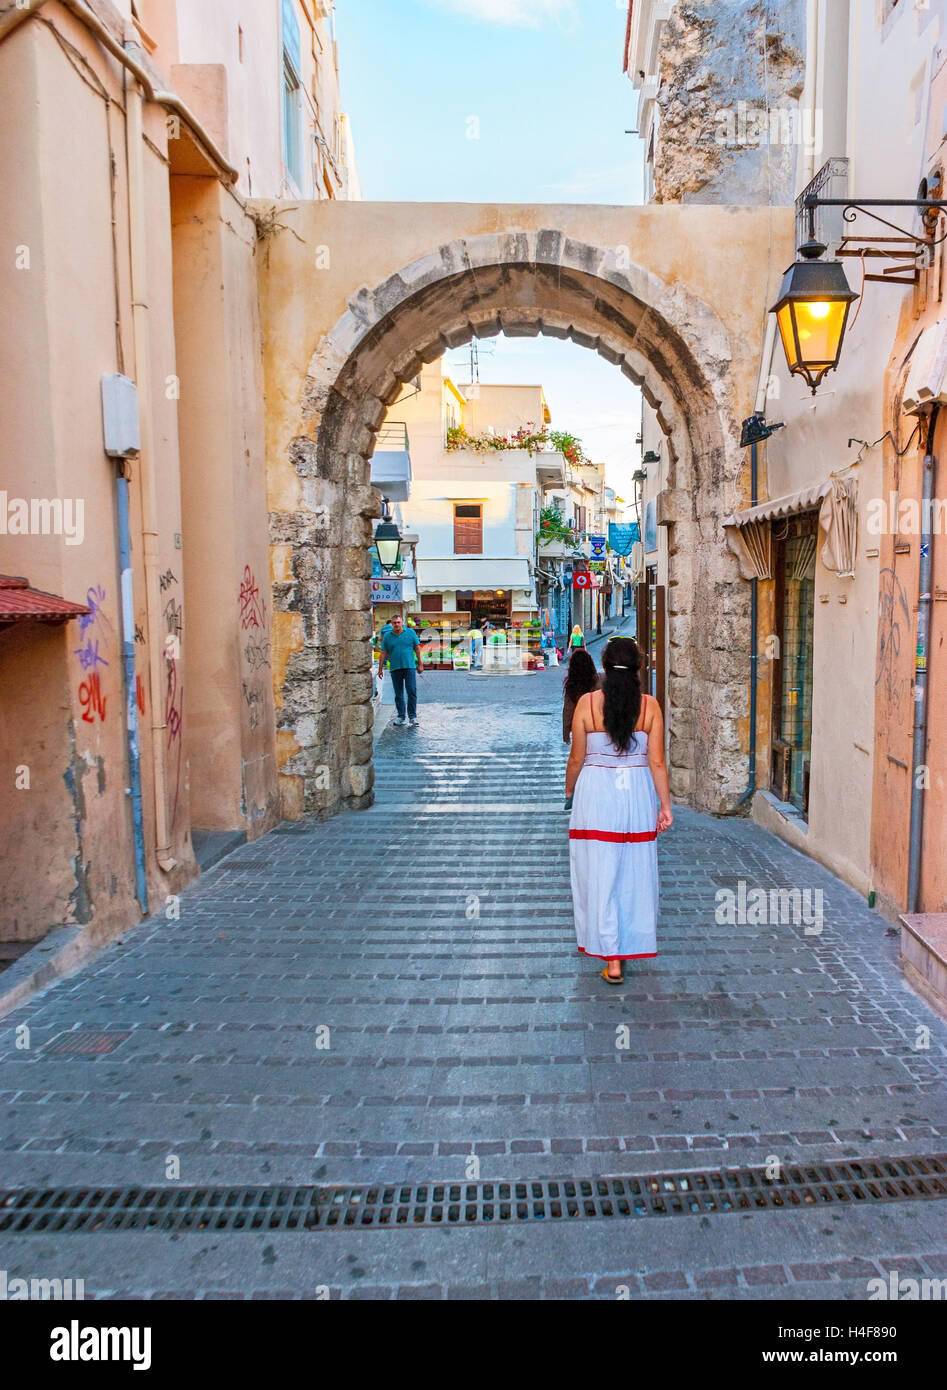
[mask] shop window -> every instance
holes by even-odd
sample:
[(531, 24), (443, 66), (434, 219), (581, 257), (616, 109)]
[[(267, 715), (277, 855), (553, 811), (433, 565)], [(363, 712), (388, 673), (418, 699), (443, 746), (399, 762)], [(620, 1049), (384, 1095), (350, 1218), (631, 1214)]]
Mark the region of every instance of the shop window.
[(780, 799), (790, 803), (805, 815), (808, 810), (812, 720), (814, 589), (817, 542), (817, 516), (814, 512), (774, 526), (777, 658), (774, 664), (771, 790)]
[(479, 555), (483, 553), (482, 504), (455, 504), (454, 509), (454, 555)]

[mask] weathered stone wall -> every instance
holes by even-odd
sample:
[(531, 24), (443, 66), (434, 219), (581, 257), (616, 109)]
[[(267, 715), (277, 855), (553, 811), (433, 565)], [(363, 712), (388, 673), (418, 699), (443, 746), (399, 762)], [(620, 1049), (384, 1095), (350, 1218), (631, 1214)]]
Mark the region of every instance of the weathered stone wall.
[(656, 202), (697, 202), (745, 205), (774, 203), (788, 206), (793, 200), (796, 159), (807, 130), (799, 102), (804, 82), (805, 0), (682, 0), (674, 8), (664, 30), (659, 57), (660, 87), (656, 98), (661, 117), (654, 164)]

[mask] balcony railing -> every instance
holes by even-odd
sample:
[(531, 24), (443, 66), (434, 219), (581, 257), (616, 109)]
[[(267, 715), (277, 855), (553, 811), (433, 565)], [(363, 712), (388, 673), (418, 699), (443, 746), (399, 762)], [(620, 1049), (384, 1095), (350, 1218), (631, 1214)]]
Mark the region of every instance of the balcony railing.
[(409, 443), (407, 425), (403, 422), (390, 421), (382, 425), (376, 434), (375, 447), (375, 452), (384, 451), (409, 452)]

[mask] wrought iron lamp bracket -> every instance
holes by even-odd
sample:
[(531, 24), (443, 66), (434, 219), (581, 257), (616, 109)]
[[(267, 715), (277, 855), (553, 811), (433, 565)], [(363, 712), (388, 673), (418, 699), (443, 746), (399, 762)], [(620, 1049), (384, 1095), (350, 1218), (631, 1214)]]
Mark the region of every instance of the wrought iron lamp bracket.
[[(848, 224), (854, 223), (860, 213), (896, 232), (898, 236), (843, 236), (836, 254), (840, 257), (857, 257), (863, 261), (867, 258), (884, 258), (889, 260), (904, 256), (912, 256), (909, 262), (890, 266), (881, 274), (865, 274), (864, 279), (888, 284), (917, 285), (921, 268), (930, 262), (928, 258), (933, 248), (947, 240), (947, 229), (937, 238), (934, 234), (939, 214), (947, 209), (947, 200), (925, 198), (912, 200), (886, 199), (869, 200), (829, 199), (810, 194), (803, 202), (809, 218), (809, 246), (813, 249), (820, 245), (815, 238), (815, 210), (819, 207), (841, 207), (843, 220)], [(873, 207), (921, 209), (926, 235), (919, 236), (872, 211)]]

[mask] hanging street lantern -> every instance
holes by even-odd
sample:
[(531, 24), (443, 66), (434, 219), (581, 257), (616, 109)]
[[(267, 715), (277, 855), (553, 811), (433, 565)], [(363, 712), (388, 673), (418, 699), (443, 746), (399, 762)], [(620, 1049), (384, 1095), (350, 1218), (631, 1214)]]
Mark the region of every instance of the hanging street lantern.
[[(931, 251), (944, 237), (934, 238), (939, 216), (947, 210), (947, 200), (928, 197), (932, 185), (922, 179), (917, 199), (874, 199), (824, 198), (811, 191), (799, 196), (800, 209), (808, 218), (808, 238), (798, 249), (799, 259), (786, 271), (777, 304), (773, 305), (790, 374), (802, 374), (814, 393), (827, 372), (837, 367), (851, 303), (858, 296), (849, 286), (841, 263), (820, 260), (827, 248), (816, 237), (815, 213), (820, 208), (840, 208), (846, 225), (862, 214), (898, 233), (896, 238), (875, 238), (858, 235), (843, 236), (836, 254), (866, 257), (888, 257), (894, 253), (873, 244), (879, 240), (907, 244), (908, 264), (889, 267), (881, 275), (863, 272), (863, 280), (900, 285), (918, 285), (921, 266), (930, 262)], [(871, 208), (913, 209), (921, 218), (924, 233), (919, 235), (890, 221)]]
[(400, 558), (401, 534), (397, 525), (392, 519), (389, 499), (385, 496), (382, 500), (382, 519), (375, 530), (374, 541), (380, 564), (383, 571), (390, 573), (398, 569)]
[(859, 296), (850, 288), (841, 263), (818, 260), (826, 248), (813, 237), (798, 248), (800, 258), (785, 272), (779, 298), (771, 311), (775, 313), (790, 374), (802, 375), (814, 394), (827, 372), (837, 368), (851, 303)]

